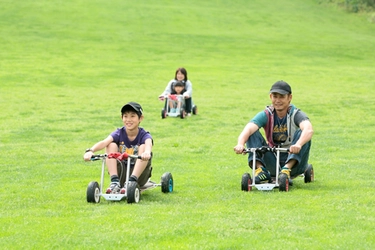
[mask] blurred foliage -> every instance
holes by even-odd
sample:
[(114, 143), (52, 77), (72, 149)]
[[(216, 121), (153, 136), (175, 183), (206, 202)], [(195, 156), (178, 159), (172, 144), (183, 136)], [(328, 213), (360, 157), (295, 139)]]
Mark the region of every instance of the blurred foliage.
[(375, 0), (322, 0), (319, 2), (324, 3), (332, 3), (336, 5), (346, 9), (347, 11), (356, 13), (359, 12), (374, 12), (375, 10)]
[(356, 12), (365, 11), (374, 11), (375, 9), (375, 0), (345, 0), (344, 3), (345, 3), (345, 7), (348, 11), (358, 13)]
[(372, 23), (375, 23), (375, 0), (319, 0), (320, 5), (321, 4), (325, 4), (337, 6), (338, 8), (346, 10), (347, 12), (354, 13), (364, 14), (368, 16), (368, 21)]

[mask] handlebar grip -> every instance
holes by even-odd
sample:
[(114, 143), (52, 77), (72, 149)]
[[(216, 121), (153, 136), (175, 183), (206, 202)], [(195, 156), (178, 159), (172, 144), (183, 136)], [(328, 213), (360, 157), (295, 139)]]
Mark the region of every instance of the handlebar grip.
[(128, 155), (128, 157), (135, 159), (141, 159), (143, 158), (139, 155)]
[(92, 161), (96, 161), (107, 157), (107, 154), (95, 154), (97, 155), (92, 155), (90, 160)]

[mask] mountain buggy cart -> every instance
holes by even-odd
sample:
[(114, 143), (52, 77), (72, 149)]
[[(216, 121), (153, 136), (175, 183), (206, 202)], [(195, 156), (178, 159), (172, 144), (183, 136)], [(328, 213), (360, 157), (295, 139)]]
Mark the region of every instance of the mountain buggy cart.
[[(255, 156), (257, 152), (262, 153), (271, 152), (276, 153), (276, 175), (272, 176), (272, 183), (255, 184), (255, 174), (256, 162), (257, 161), (253, 160), (252, 169), (252, 179), (249, 173), (244, 173), (242, 177), (241, 184), (241, 190), (246, 192), (251, 191), (253, 187), (257, 188), (258, 190), (267, 191), (273, 190), (275, 188), (279, 188), (279, 191), (284, 191), (288, 193), (290, 184), (288, 177), (284, 174), (279, 177), (280, 170), (280, 152), (289, 152), (289, 149), (285, 148), (273, 148), (265, 146), (258, 148), (249, 148), (244, 150), (244, 153), (248, 153), (252, 152)], [(305, 170), (304, 174), (299, 175), (290, 177), (293, 179), (297, 177), (300, 176), (304, 178), (304, 182), (307, 183), (314, 181), (314, 173), (312, 165), (309, 163)]]
[[(111, 153), (109, 154), (101, 154), (93, 155), (91, 161), (102, 160), (101, 178), (100, 185), (95, 181), (90, 182), (87, 188), (87, 202), (94, 203), (99, 203), (101, 197), (109, 201), (116, 201), (127, 200), (128, 203), (137, 203), (140, 201), (141, 193), (146, 190), (155, 188), (160, 186), (163, 193), (169, 193), (173, 191), (173, 178), (171, 173), (167, 172), (162, 175), (160, 184), (149, 180), (144, 186), (140, 187), (137, 182), (129, 182), (130, 170), (130, 158), (136, 159), (140, 159), (142, 157), (135, 155), (130, 155), (126, 153)], [(124, 183), (120, 183), (121, 187), (122, 187), (119, 193), (112, 194), (114, 193), (108, 194), (103, 192), (104, 179), (105, 167), (106, 158), (114, 158), (120, 163), (120, 167), (119, 172), (120, 180), (125, 179)], [(121, 160), (127, 160), (127, 164), (125, 167), (125, 162)], [(125, 178), (122, 176), (125, 175)]]
[[(169, 95), (164, 97), (166, 101), (165, 107), (163, 108), (161, 112), (161, 116), (164, 120), (167, 116), (172, 117), (179, 117), (183, 120), (186, 116), (185, 105), (185, 100), (183, 96), (184, 95), (169, 94)], [(198, 107), (193, 104), (192, 105), (192, 111), (193, 115), (197, 115), (197, 108)], [(173, 108), (170, 107), (173, 106)]]

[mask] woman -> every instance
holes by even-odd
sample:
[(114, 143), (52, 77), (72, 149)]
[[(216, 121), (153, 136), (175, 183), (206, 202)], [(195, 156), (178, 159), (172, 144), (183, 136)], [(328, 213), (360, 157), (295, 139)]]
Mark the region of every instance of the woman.
[[(192, 83), (188, 80), (187, 73), (186, 69), (182, 67), (176, 70), (174, 79), (170, 80), (166, 87), (164, 91), (160, 96), (159, 94), (159, 100), (164, 101), (166, 97), (170, 94), (175, 94), (174, 91), (174, 84), (179, 81), (183, 82), (184, 86), (184, 90), (183, 90), (182, 94), (185, 100), (185, 110), (187, 114), (187, 116), (191, 116), (192, 108)], [(165, 100), (165, 105), (164, 109), (166, 110), (167, 109), (166, 105), (167, 103)]]

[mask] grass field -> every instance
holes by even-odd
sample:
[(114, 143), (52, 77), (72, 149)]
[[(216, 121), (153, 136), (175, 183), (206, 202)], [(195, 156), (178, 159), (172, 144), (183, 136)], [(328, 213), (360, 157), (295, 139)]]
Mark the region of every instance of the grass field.
[[(248, 249), (252, 247), (260, 249), (371, 249), (375, 248), (374, 227), (374, 162), (373, 149), (375, 137), (374, 98), (375, 26), (362, 17), (320, 5), (315, 0), (304, 0), (267, 2), (259, 0), (247, 1), (118, 1), (89, 0), (69, 1), (2, 1), (0, 11), (0, 145), (2, 173), (0, 177), (0, 249)], [(290, 83), (293, 90), (293, 103), (309, 115), (315, 130), (310, 158), (315, 170), (315, 182), (306, 184), (299, 178), (288, 193), (256, 191), (247, 193), (240, 191), (241, 175), (249, 170), (244, 156), (234, 154), (233, 149), (245, 124), (269, 103), (268, 92), (272, 84), (280, 78)], [(157, 189), (143, 193), (141, 202), (133, 205), (104, 201), (95, 205), (86, 203), (86, 190), (88, 182), (100, 179), (100, 163), (82, 161), (83, 151), (122, 125), (119, 109), (129, 100), (141, 103), (146, 113), (141, 126), (150, 131), (154, 139), (153, 178), (156, 182), (165, 171), (173, 172), (175, 192), (165, 195)], [(185, 67), (194, 87), (193, 98), (200, 114), (183, 120), (173, 118), (161, 119), (160, 111), (163, 105), (157, 98), (173, 75), (176, 67)]]

